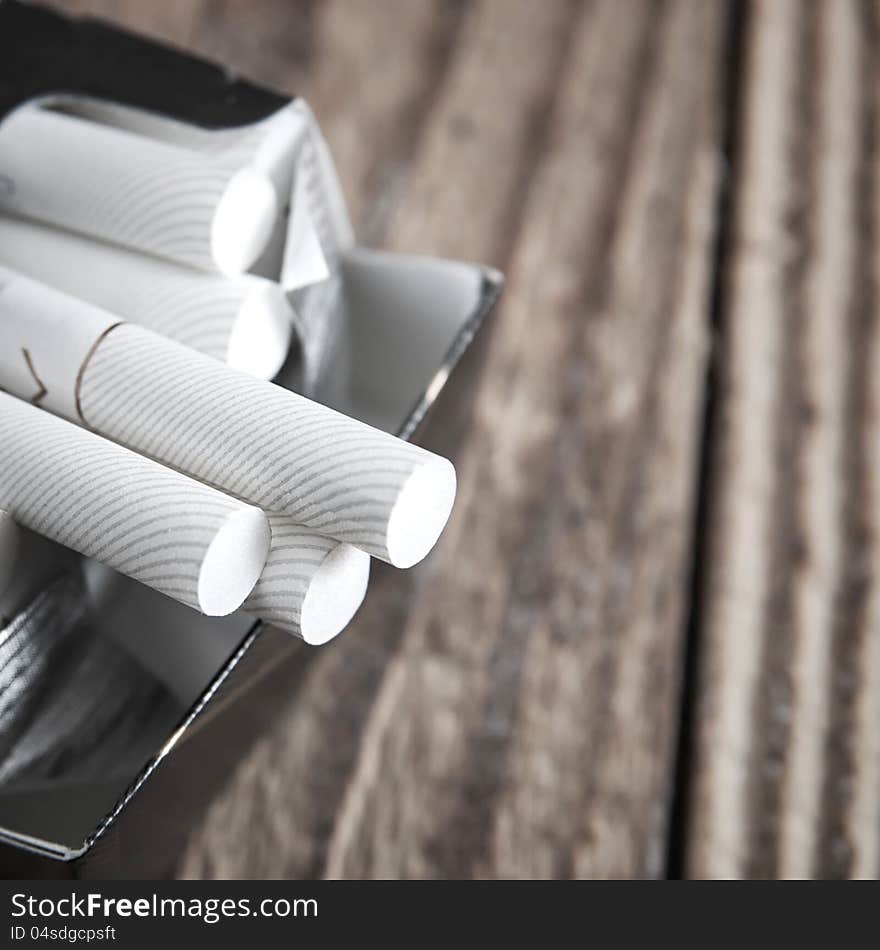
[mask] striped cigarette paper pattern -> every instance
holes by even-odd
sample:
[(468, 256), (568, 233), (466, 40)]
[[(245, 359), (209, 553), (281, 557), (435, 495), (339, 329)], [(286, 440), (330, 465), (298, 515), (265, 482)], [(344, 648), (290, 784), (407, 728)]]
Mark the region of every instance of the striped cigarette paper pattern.
[[(266, 118), (250, 125), (227, 129), (208, 130), (164, 116), (112, 102), (79, 96), (62, 96), (53, 101), (54, 108), (93, 122), (185, 148), (203, 155), (209, 162), (232, 169), (251, 167), (264, 174), (274, 187), (279, 211), (275, 228), (263, 255), (254, 263), (257, 272), (275, 279), (283, 275), (288, 291), (314, 281), (297, 276), (302, 268), (294, 266), (294, 280), (291, 285), (289, 268), (281, 264), (297, 247), (289, 248), (289, 221), (301, 216), (301, 212), (286, 215), (282, 210), (288, 205), (293, 212), (295, 199), (291, 194), (293, 179), (299, 180), (305, 152), (315, 153), (314, 140), (320, 137), (312, 114), (301, 100), (292, 102)], [(339, 197), (342, 223), (348, 223)], [(325, 179), (336, 179), (325, 167)], [(310, 201), (306, 214), (311, 217), (312, 205)]]
[(252, 590), (265, 563), (271, 534), (263, 512), (4, 393), (0, 393), (0, 506), (21, 524), (209, 615), (223, 615), (237, 609)]
[(363, 601), (367, 588), (370, 558), (366, 553), (350, 545), (338, 542), (298, 525), (285, 516), (270, 513), (268, 517), (272, 535), (271, 550), (263, 573), (244, 605), (245, 610), (276, 626), (301, 637), (307, 642), (314, 645), (325, 643), (340, 633), (347, 625)]
[(273, 512), (278, 512), (325, 535), (349, 543), (399, 567), (409, 567), (425, 556), (435, 543), (450, 514), (455, 494), (455, 471), (449, 461), (270, 383), (253, 379), (139, 327), (123, 323), (103, 338), (82, 372), (78, 398), (84, 422), (98, 432)]
[(296, 153), (309, 129), (310, 114), (301, 101), (293, 101), (262, 120), (246, 125), (229, 128), (207, 129), (167, 116), (112, 101), (77, 95), (64, 95), (53, 98), (51, 106), (55, 110), (106, 126), (198, 152), (229, 167), (241, 167), (251, 164), (267, 174), (276, 186), (280, 200), (287, 197)]
[(288, 353), (295, 315), (280, 285), (253, 275), (227, 277), (201, 272), (69, 232), (17, 218), (0, 217), (0, 263), (68, 294), (110, 311), (122, 319), (141, 325), (257, 377), (268, 380), (278, 373)]
[(0, 206), (5, 210), (198, 268), (231, 274), (244, 272), (256, 261), (267, 244), (278, 216), (278, 200), (272, 181), (251, 167), (229, 168), (229, 164), (179, 146), (31, 104), (15, 110), (0, 125), (0, 173), (11, 185), (0, 193)]

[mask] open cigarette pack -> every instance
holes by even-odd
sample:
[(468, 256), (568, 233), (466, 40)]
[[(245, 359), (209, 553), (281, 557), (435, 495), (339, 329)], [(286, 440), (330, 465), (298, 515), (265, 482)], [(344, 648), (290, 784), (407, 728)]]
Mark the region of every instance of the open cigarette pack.
[(373, 559), (407, 570), (430, 553), (455, 504), (453, 463), (413, 444), (411, 437), (500, 292), (501, 275), (479, 265), (368, 250), (356, 244), (328, 149), (307, 103), (255, 87), (206, 62), (93, 21), (68, 19), (41, 7), (0, 0), (0, 850), (8, 870), (54, 876), (156, 876), (168, 873), (195, 817), (282, 699), (292, 637), (320, 646), (345, 631), (364, 598)]

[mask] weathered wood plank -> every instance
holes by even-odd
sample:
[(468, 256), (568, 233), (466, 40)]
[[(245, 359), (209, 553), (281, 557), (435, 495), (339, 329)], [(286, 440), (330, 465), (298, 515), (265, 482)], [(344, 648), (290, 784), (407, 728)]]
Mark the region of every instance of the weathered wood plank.
[[(190, 44), (194, 50), (257, 82), (290, 94), (299, 93), (310, 66), (313, 47), (313, 30), (318, 4), (313, 0), (261, 0), (257, 3), (225, 2), (221, 0), (195, 0), (201, 7), (198, 28), (194, 33)], [(194, 0), (174, 4), (181, 9), (191, 6)], [(147, 17), (150, 5), (140, 4), (144, 9), (142, 16)]]
[(463, 19), (463, 3), (444, 0), (413, 0), (404, 4), (391, 0), (366, 4), (334, 1), (319, 5), (314, 30), (315, 54), (302, 91), (317, 117), (332, 152), (359, 240), (376, 246), (382, 241), (386, 224), (407, 184), (407, 175), (412, 164), (412, 154), (425, 121), (440, 90)]
[(405, 631), (403, 646), (388, 668), (336, 826), (327, 861), (327, 876), (547, 876), (591, 874), (660, 874), (677, 712), (678, 664), (694, 469), (694, 417), (699, 411), (706, 326), (706, 289), (717, 154), (714, 95), (722, 7), (677, 2), (668, 8), (592, 4), (573, 30), (558, 106), (511, 266), (510, 286), (477, 395), (477, 414), (460, 456), (460, 509)]
[[(308, 96), (326, 130), (362, 232), (389, 247), (480, 259), (511, 270), (505, 305), (445, 397), (426, 435), (429, 444), (456, 456), (461, 480), (459, 510), (429, 563), (407, 574), (379, 569), (362, 615), (342, 639), (318, 652), (292, 644), (303, 674), (275, 729), (257, 744), (196, 831), (179, 871), (184, 876), (448, 876), (661, 875), (666, 845), (703, 374), (719, 147), (719, 69), (726, 4), (688, 0), (573, 3), (489, 0), (460, 7), (423, 1), (394, 14), (390, 32), (367, 4), (339, 2), (285, 7), (207, 3), (188, 42), (246, 74)], [(295, 44), (278, 35), (297, 17)], [(252, 28), (265, 39), (252, 42), (236, 34)]]
[(148, 5), (137, 0), (59, 0), (52, 6), (71, 15), (97, 17), (159, 40), (196, 51), (200, 51), (201, 36), (197, 27), (202, 19), (205, 7), (210, 0), (187, 0), (183, 3), (176, 0), (156, 0)]
[[(356, 3), (110, 3), (106, 0), (64, 0), (62, 7), (102, 15), (224, 60), (247, 75), (309, 97), (330, 140), (361, 235), (390, 247), (470, 257), (510, 267), (512, 278), (502, 313), (457, 378), (464, 398), (447, 395), (426, 435), (431, 445), (457, 455), (463, 489), (456, 519), (431, 562), (406, 576), (381, 569), (355, 629), (320, 654), (298, 650), (304, 676), (276, 728), (241, 766), (193, 839), (180, 871), (187, 875), (656, 875), (663, 872), (705, 335), (721, 108), (717, 76), (723, 4), (589, 4), (575, 22), (564, 0), (543, 4)], [(721, 387), (709, 491), (707, 543), (690, 792), (684, 835), (687, 871), (694, 876), (877, 876), (880, 872), (880, 381), (877, 126), (880, 107), (879, 4), (832, 0), (817, 4), (758, 0), (749, 7), (734, 193), (735, 219), (722, 303)]]
[(711, 493), (710, 533), (694, 755), (695, 771), (688, 832), (688, 870), (695, 876), (877, 876), (880, 806), (878, 728), (878, 592), (880, 495), (876, 462), (878, 437), (877, 222), (878, 37), (876, 20), (862, 4), (829, 0), (820, 4), (757, 1), (749, 9), (740, 152), (735, 178), (735, 220), (724, 307), (722, 381)]
[[(350, 78), (334, 99), (328, 94), (314, 103), (332, 144), (343, 143), (341, 174), (350, 176), (364, 192), (356, 202), (362, 221), (383, 221), (387, 246), (402, 250), (448, 252), (504, 265), (517, 229), (521, 192), (529, 180), (541, 131), (555, 91), (559, 58), (566, 41), (571, 3), (553, 2), (536, 21), (532, 2), (493, 1), (469, 6), (445, 77), (433, 80), (437, 88), (430, 113), (412, 115), (412, 121), (427, 123), (423, 134), (410, 130), (396, 140), (413, 142), (410, 160), (403, 151), (389, 155), (382, 136), (364, 138), (359, 149), (343, 144), (358, 138), (345, 127), (361, 128), (360, 101), (350, 90), (366, 85), (374, 63), (369, 55), (349, 62)], [(360, 747), (364, 725), (386, 667), (397, 649), (409, 609), (430, 580), (432, 561), (404, 574), (375, 565), (368, 600), (351, 630), (328, 648), (309, 653), (311, 667), (300, 692), (280, 714), (278, 727), (243, 764), (197, 834), (181, 869), (184, 875), (320, 875), (337, 810)], [(424, 437), (428, 445), (451, 454), (469, 422), (467, 391), (472, 387), (489, 334), (457, 371), (456, 393), (446, 393)], [(402, 116), (375, 112), (424, 98), (425, 78), (410, 71), (411, 87), (368, 97), (378, 127), (394, 127)], [(336, 29), (315, 30), (324, 40), (312, 62), (338, 62), (333, 44), (353, 45), (352, 38)], [(444, 183), (454, 186), (465, 218), (432, 210)], [(415, 34), (395, 33), (397, 44), (437, 49), (417, 19)], [(450, 25), (441, 17), (434, 27), (445, 35)], [(405, 61), (414, 55), (409, 51), (399, 53)], [(383, 185), (393, 181), (392, 195)], [(341, 15), (326, 15), (334, 23)]]

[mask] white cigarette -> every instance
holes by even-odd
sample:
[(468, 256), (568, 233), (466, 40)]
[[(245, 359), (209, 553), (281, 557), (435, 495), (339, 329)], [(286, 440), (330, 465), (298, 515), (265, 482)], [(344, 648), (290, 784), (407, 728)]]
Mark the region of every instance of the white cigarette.
[[(265, 174), (274, 184), (279, 207), (290, 206), (288, 222), (280, 221), (274, 237), (283, 245), (278, 260), (280, 282), (289, 292), (325, 280), (330, 274), (330, 267), (318, 231), (319, 219), (328, 238), (332, 232), (340, 230), (338, 218), (347, 218), (339, 206), (335, 208), (334, 222), (325, 219), (318, 209), (326, 203), (342, 205), (341, 195), (334, 194), (335, 176), (328, 176), (329, 155), (320, 154), (323, 146), (312, 113), (301, 99), (289, 104), (261, 121), (238, 128), (210, 130), (121, 104), (79, 96), (63, 98), (54, 106), (83, 118), (198, 151), (231, 167), (250, 166)], [(323, 165), (323, 183), (318, 185), (319, 165)]]
[(320, 645), (338, 635), (348, 624), (363, 601), (367, 590), (370, 558), (366, 553), (352, 546), (329, 539), (296, 524), (285, 516), (270, 514), (269, 519), (272, 535), (270, 554), (260, 579), (244, 605), (244, 609), (266, 621), (301, 637), (309, 644)]
[(142, 453), (337, 540), (347, 542), (398, 567), (410, 567), (432, 549), (450, 515), (455, 495), (455, 470), (447, 460), (267, 382), (257, 380), (140, 327), (118, 323), (112, 315), (0, 267), (0, 385), (28, 399), (39, 385), (41, 404)]
[(236, 275), (245, 271), (259, 258), (271, 235), (279, 210), (275, 187), (267, 175), (251, 165), (233, 169), (227, 163), (180, 146), (29, 103), (16, 109), (0, 125), (0, 173), (10, 185), (0, 193), (0, 204), (5, 210), (198, 268)]
[(212, 129), (200, 127), (168, 116), (109, 100), (104, 100), (88, 96), (64, 94), (43, 101), (54, 110), (86, 120), (202, 153), (233, 167), (252, 165), (268, 176), (276, 187), (280, 204), (287, 200), (296, 156), (309, 130), (310, 114), (300, 100), (289, 103), (265, 118), (243, 126)]
[(82, 374), (78, 400), (84, 422), (97, 431), (261, 506), (334, 538), (352, 544), (400, 568), (414, 565), (432, 549), (448, 519), (455, 496), (455, 471), (449, 461), (283, 389), (233, 371), (139, 327), (123, 324), (102, 338)]
[(24, 219), (0, 217), (0, 263), (75, 297), (79, 297), (124, 319), (148, 328), (259, 378), (271, 379), (278, 373), (288, 354), (295, 315), (282, 288), (274, 282), (250, 275), (227, 277), (198, 271)]
[(207, 615), (222, 616), (238, 609), (256, 584), (269, 552), (270, 532), (264, 513), (13, 397), (0, 392), (0, 506), (20, 524), (89, 557), (93, 558)]
[[(237, 128), (210, 130), (129, 106), (82, 96), (65, 96), (53, 102), (53, 108), (80, 118), (199, 152), (215, 162), (231, 168), (252, 167), (266, 176), (273, 184), (279, 209), (289, 204), (290, 211), (288, 223), (279, 220), (283, 250), (280, 266), (281, 283), (288, 292), (325, 280), (330, 273), (315, 221), (315, 205), (318, 200), (315, 167), (323, 158), (315, 153), (319, 137), (313, 116), (302, 101), (292, 102), (261, 121)], [(325, 230), (332, 230), (331, 222), (325, 222)]]

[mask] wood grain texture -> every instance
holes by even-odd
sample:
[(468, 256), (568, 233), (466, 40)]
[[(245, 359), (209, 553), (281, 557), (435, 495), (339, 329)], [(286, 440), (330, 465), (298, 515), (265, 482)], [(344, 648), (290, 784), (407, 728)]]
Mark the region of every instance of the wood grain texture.
[[(432, 582), (413, 609), (400, 650), (385, 676), (331, 841), (327, 876), (476, 876), (656, 875), (662, 873), (670, 755), (677, 705), (677, 663), (695, 427), (682, 423), (696, 406), (704, 354), (703, 296), (715, 179), (711, 107), (717, 11), (684, 3), (630, 17), (613, 3), (591, 5), (574, 25), (546, 151), (527, 203), (524, 228), (511, 263), (509, 291), (477, 395), (475, 423), (461, 451), (459, 514), (435, 560)], [(651, 474), (655, 466), (675, 475), (663, 487)]]
[[(207, 851), (196, 844), (184, 864), (185, 874), (321, 874), (339, 803), (359, 749), (364, 724), (386, 667), (399, 644), (405, 619), (419, 591), (430, 582), (431, 563), (406, 573), (374, 569), (367, 601), (349, 635), (317, 654), (301, 691), (274, 732), (240, 768), (229, 791), (209, 817), (214, 847)], [(509, 209), (532, 172), (531, 138), (540, 128), (555, 86), (559, 55), (564, 45), (569, 4), (561, 4), (530, 34), (526, 28), (533, 18), (529, 1), (518, 3), (493, 3), (473, 7), (460, 28), (462, 37), (435, 104), (440, 129), (454, 128), (454, 117), (466, 111), (482, 120), (480, 131), (499, 158), (496, 166), (474, 162), (471, 142), (452, 131), (423, 137), (418, 129), (408, 134), (419, 139), (407, 179), (416, 182), (399, 203), (401, 213), (392, 226), (395, 230), (407, 226), (411, 198), (423, 208), (449, 174), (451, 162), (475, 168), (459, 187), (468, 189), (464, 204), (480, 202), (490, 220), (506, 214), (511, 226)], [(431, 447), (451, 454), (469, 424), (468, 399), (444, 393), (423, 441)], [(508, 233), (487, 226), (481, 214), (469, 225), (470, 251), (476, 259), (504, 264), (511, 242)], [(413, 235), (408, 245), (391, 235), (387, 245), (417, 251), (432, 250), (430, 228), (462, 231), (443, 217), (420, 214), (424, 236)], [(469, 354), (457, 371), (460, 391), (474, 388), (489, 332)], [(252, 807), (275, 817), (258, 825), (255, 848), (242, 866), (241, 833), (254, 826)], [(463, 80), (490, 57), (492, 84), (476, 90)], [(288, 774), (265, 768), (269, 761), (283, 756), (301, 778), (291, 785)], [(350, 122), (359, 122), (357, 101), (347, 97), (336, 104), (348, 112)], [(512, 95), (502, 120), (493, 116), (504, 91)], [(330, 119), (330, 130), (345, 125), (343, 116)], [(278, 840), (291, 840), (293, 846), (277, 849)], [(271, 795), (272, 809), (260, 806)], [(509, 16), (499, 39), (499, 26)], [(332, 59), (332, 45), (323, 54)], [(244, 810), (241, 802), (255, 802)], [(344, 707), (337, 700), (346, 695)]]
[[(386, 246), (460, 254), (510, 265), (511, 285), (474, 384), (475, 409), (450, 432), (438, 412), (431, 442), (459, 444), (460, 500), (455, 520), (429, 565), (410, 576), (380, 577), (355, 628), (313, 662), (298, 695), (213, 807), (180, 870), (184, 875), (319, 874), (334, 876), (661, 874), (674, 733), (696, 427), (680, 419), (698, 412), (705, 345), (705, 298), (718, 157), (713, 98), (722, 9), (682, 3), (654, 12), (653, 5), (551, 4), (539, 19), (532, 3), (469, 5), (453, 54), (418, 139), (397, 214), (390, 216)], [(655, 467), (674, 474), (672, 482), (633, 507), (630, 496)], [(639, 550), (651, 536), (658, 547), (643, 565)], [(641, 260), (659, 251), (647, 272)]]
[(149, 5), (135, 0), (64, 0), (52, 5), (61, 11), (78, 16), (95, 17), (156, 39), (168, 43), (197, 52), (204, 51), (201, 34), (198, 28), (209, 0), (188, 0), (182, 3), (175, 0), (154, 0)]
[(332, 0), (319, 4), (314, 27), (312, 64), (301, 91), (312, 107), (331, 148), (359, 240), (375, 245), (381, 243), (387, 223), (404, 191), (425, 116), (430, 113), (452, 55), (464, 17), (464, 5), (456, 0), (414, 0), (404, 4), (390, 0), (362, 4)]
[[(376, 569), (365, 606), (346, 636), (317, 652), (292, 642), (289, 702), (233, 773), (193, 835), (176, 872), (184, 877), (657, 877), (676, 869), (696, 877), (880, 876), (880, 405), (878, 117), (880, 113), (880, 5), (874, 0), (755, 0), (730, 6), (723, 0), (411, 0), (125, 2), (66, 0), (64, 8), (97, 13), (220, 59), (232, 69), (309, 99), (331, 144), (359, 235), (371, 245), (485, 261), (509, 272), (504, 302), (466, 356), (423, 434), (425, 444), (456, 459), (461, 491), (454, 519), (432, 558), (411, 572)], [(714, 372), (705, 373), (715, 334)]]
[(880, 792), (878, 784), (878, 603), (877, 334), (877, 14), (859, 2), (752, 3), (747, 22), (740, 155), (735, 181), (735, 221), (727, 267), (723, 328), (724, 355), (711, 494), (709, 564), (705, 603), (688, 853), (690, 873), (699, 876), (877, 876)]

